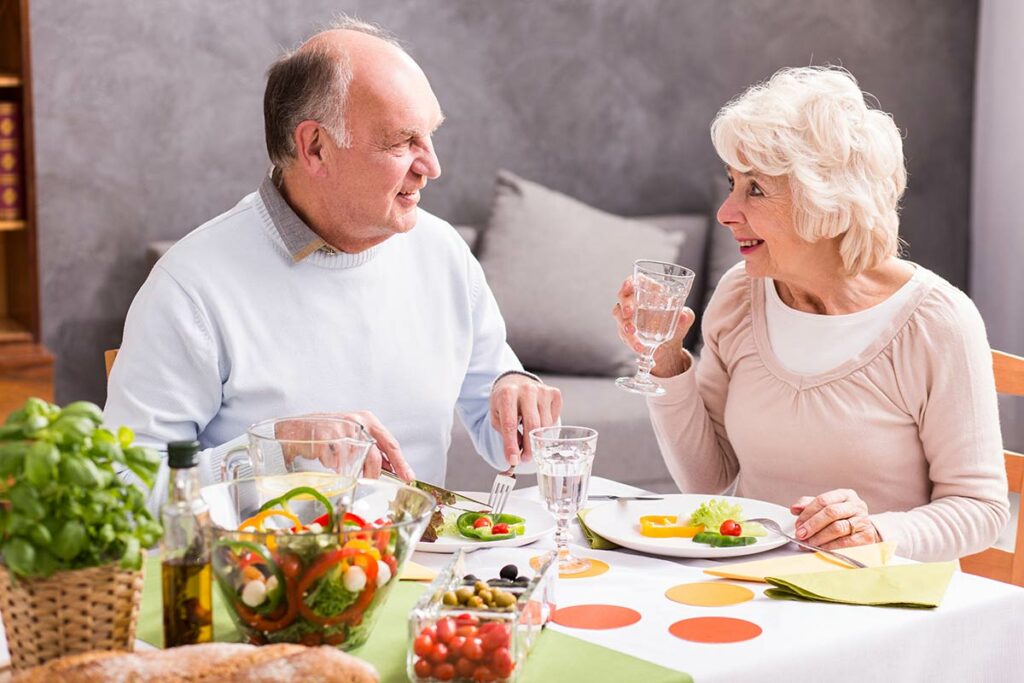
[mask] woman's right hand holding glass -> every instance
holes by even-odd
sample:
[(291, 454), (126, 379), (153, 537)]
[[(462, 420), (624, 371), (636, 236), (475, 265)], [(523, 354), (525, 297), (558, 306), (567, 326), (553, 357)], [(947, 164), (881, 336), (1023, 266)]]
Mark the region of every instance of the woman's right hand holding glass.
[[(682, 350), (682, 341), (694, 322), (695, 314), (689, 307), (683, 307), (679, 313), (678, 323), (674, 336), (656, 349), (653, 357), (656, 364), (650, 373), (657, 377), (672, 377), (688, 370), (691, 363), (691, 357)], [(634, 316), (636, 303), (633, 279), (627, 278), (618, 292), (616, 305), (612, 308), (612, 315), (616, 322), (619, 338), (628, 347), (636, 353), (642, 353), (645, 348), (637, 337), (634, 322)]]

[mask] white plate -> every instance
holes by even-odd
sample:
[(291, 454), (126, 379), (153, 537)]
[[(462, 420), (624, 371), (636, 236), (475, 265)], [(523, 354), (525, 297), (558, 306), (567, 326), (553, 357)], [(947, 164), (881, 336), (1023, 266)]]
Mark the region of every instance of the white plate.
[(434, 542), (417, 542), (416, 551), (432, 553), (453, 553), (462, 547), (479, 547), (483, 548), (500, 547), (517, 547), (529, 544), (547, 535), (553, 535), (557, 522), (540, 502), (510, 498), (503, 512), (525, 518), (525, 533), (521, 536), (495, 541), (478, 541), (461, 536), (442, 535)]
[(595, 533), (626, 548), (652, 554), (674, 557), (716, 559), (755, 554), (785, 545), (789, 541), (770, 533), (764, 537), (758, 537), (754, 544), (734, 547), (716, 547), (694, 542), (688, 538), (654, 538), (641, 535), (639, 531), (639, 517), (646, 515), (689, 515), (702, 503), (712, 498), (724, 499), (731, 503), (741, 505), (744, 518), (764, 517), (776, 520), (785, 532), (792, 533), (794, 518), (787, 508), (768, 502), (736, 497), (693, 494), (666, 495), (662, 501), (612, 501), (593, 508), (586, 516), (586, 524)]

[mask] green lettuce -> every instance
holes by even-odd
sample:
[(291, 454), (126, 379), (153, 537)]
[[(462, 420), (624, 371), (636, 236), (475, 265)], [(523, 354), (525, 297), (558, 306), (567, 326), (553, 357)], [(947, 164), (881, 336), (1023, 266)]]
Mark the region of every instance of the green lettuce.
[(742, 536), (765, 536), (766, 532), (760, 524), (754, 523), (744, 523), (742, 507), (738, 504), (731, 504), (723, 499), (710, 499), (699, 506), (690, 516), (690, 522), (694, 525), (702, 524), (707, 530), (717, 532), (723, 522), (730, 519), (742, 525)]

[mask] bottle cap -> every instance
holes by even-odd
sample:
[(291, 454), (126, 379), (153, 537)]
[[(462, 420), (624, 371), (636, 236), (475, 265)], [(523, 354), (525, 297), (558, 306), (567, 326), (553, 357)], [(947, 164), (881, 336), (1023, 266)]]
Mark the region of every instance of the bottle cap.
[(200, 449), (200, 444), (194, 440), (169, 442), (167, 445), (168, 463), (170, 468), (181, 469), (195, 467), (198, 463), (198, 453)]

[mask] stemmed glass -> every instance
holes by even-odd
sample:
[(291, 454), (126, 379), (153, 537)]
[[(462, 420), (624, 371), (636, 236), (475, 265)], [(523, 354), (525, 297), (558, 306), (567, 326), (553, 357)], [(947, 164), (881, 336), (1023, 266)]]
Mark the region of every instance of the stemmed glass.
[(695, 275), (692, 270), (675, 264), (650, 260), (637, 260), (634, 264), (633, 280), (635, 301), (633, 320), (637, 338), (644, 347), (638, 358), (638, 371), (634, 376), (617, 378), (616, 385), (629, 391), (645, 395), (660, 396), (666, 391), (651, 379), (650, 372), (654, 365), (653, 356), (656, 349), (675, 334), (679, 314), (691, 289)]
[(540, 491), (548, 509), (556, 517), (557, 525), (555, 537), (559, 561), (559, 574), (573, 574), (585, 572), (592, 564), (587, 560), (573, 556), (568, 547), (569, 537), (569, 520), (576, 514), (587, 495), (587, 490), (598, 437), (597, 431), (590, 428), (571, 426), (554, 426), (531, 430), (530, 435)]

